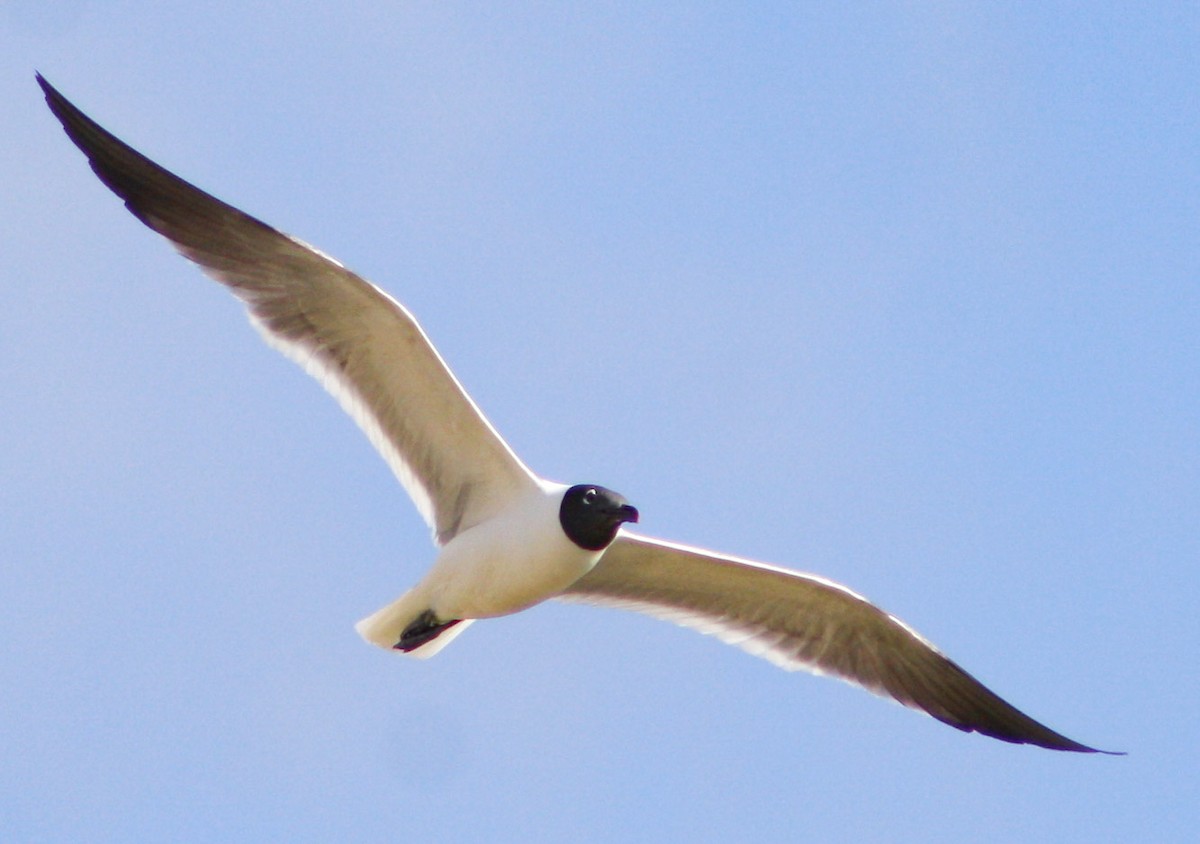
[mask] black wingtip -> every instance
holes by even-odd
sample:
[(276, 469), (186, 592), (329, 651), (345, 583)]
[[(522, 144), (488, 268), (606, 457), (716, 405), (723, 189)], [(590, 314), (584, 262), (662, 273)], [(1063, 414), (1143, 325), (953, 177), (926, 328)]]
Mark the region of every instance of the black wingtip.
[(1033, 742), (1036, 745), (1048, 749), (1060, 751), (1069, 752), (1115, 756), (1126, 756), (1128, 752), (1120, 751), (1110, 751), (1092, 747), (1074, 742), (1068, 744), (1056, 745)]
[(1048, 749), (1069, 752), (1115, 756), (1124, 756), (1129, 755), (1124, 751), (1110, 751), (1075, 743), (1068, 746), (1054, 746), (1042, 744), (1040, 746)]
[(1128, 755), (1123, 751), (1109, 751), (1082, 744), (1067, 737), (1026, 716), (1013, 708), (1012, 712), (1020, 718), (1021, 722), (1015, 730), (1011, 724), (1006, 724), (1004, 729), (998, 729), (996, 724), (978, 725), (950, 724), (962, 730), (977, 732), (982, 735), (1010, 743), (1034, 746), (1056, 751), (1065, 752), (1119, 756)]
[(1023, 744), (1061, 752), (1123, 756), (1128, 754), (1123, 751), (1110, 751), (1085, 745), (1068, 738), (1030, 719), (1031, 723), (1038, 728), (1034, 731), (1024, 730), (1014, 732), (997, 730), (986, 727), (976, 727), (956, 725), (961, 729), (977, 732), (988, 737), (1015, 744)]
[(36, 79), (44, 94), (47, 105), (59, 122), (71, 141), (90, 157), (90, 152), (85, 142), (88, 133), (112, 138), (108, 133), (96, 124), (76, 107), (51, 84), (45, 78), (40, 72), (35, 72)]
[(63, 97), (53, 85), (39, 72), (35, 70), (35, 77), (37, 82), (42, 90), (45, 97), (52, 110), (56, 111), (55, 106), (57, 101), (62, 101)]
[(68, 124), (76, 114), (81, 114), (77, 108), (59, 92), (57, 88), (53, 85), (39, 72), (35, 72), (35, 78), (43, 92), (47, 104), (54, 115), (58, 118), (70, 135)]

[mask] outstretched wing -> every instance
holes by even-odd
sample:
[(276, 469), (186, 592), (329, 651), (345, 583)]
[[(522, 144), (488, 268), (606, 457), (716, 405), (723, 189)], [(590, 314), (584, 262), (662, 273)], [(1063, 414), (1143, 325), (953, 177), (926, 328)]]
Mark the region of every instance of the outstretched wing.
[(134, 215), (241, 299), (267, 342), (297, 362), (322, 383), (360, 425), (403, 484), (440, 543), (495, 514), (521, 492), (536, 484), (535, 478), (500, 437), (454, 377), (411, 314), (388, 295), (321, 252), (212, 197), (144, 157), (88, 118), (39, 75), (48, 105), (101, 180), (119, 196)]
[(1051, 749), (1096, 752), (1049, 729), (1005, 702), (902, 622), (846, 588), (822, 578), (653, 539), (621, 534), (593, 570), (574, 584), (561, 598), (635, 610), (710, 634), (785, 668), (832, 675), (924, 712), (958, 729), (977, 732), (1009, 742), (1034, 744)]

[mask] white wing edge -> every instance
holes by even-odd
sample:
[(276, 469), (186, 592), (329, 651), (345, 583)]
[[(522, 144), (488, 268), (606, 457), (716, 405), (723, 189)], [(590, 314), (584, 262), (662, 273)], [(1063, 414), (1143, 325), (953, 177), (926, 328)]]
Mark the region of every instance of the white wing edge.
[(424, 521), (436, 533), (436, 524), (432, 499), (427, 489), (387, 435), (379, 421), (353, 382), (306, 344), (293, 341), (272, 332), (254, 313), (252, 309), (247, 311), (250, 322), (269, 346), (297, 364), (335, 398), (344, 412), (352, 418), (386, 462), (409, 495)]
[[(778, 646), (790, 636), (785, 632), (774, 632), (763, 626), (696, 610), (691, 610), (635, 598), (625, 598), (593, 593), (566, 592), (556, 597), (560, 601), (633, 611), (711, 636), (788, 671), (803, 671), (818, 676), (829, 676), (861, 689), (862, 684), (850, 678), (826, 671), (812, 660), (801, 660)], [(880, 612), (919, 642), (941, 656), (945, 655), (927, 639), (902, 620), (883, 610), (863, 596), (840, 583), (818, 575), (730, 555), (719, 554), (707, 549), (666, 540), (627, 533), (622, 529), (620, 536), (636, 545), (657, 546), (690, 554), (717, 563), (724, 562), (813, 582), (841, 593)]]

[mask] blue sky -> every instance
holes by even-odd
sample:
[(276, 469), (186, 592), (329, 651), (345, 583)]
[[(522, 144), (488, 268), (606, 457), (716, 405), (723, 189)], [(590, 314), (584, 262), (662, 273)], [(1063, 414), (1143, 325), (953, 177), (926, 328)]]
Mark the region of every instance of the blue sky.
[[(1009, 8), (952, 4), (588, 4), (162, 4), (13, 0), (0, 8), (5, 303), (0, 319), (0, 569), (0, 637), (0, 839), (7, 841), (485, 840), (490, 841), (1082, 841), (1191, 838), (1200, 815), (1197, 647), (1200, 643), (1200, 482), (1199, 15), (1184, 4), (1040, 4)], [(40, 102), (35, 68), (113, 132), (202, 187), (333, 254), (407, 303), (498, 429), (537, 472), (619, 488), (642, 510), (644, 532), (821, 573), (850, 585), (909, 622), (1006, 699), (1076, 740), (1130, 753), (1122, 759), (1060, 754), (968, 736), (833, 680), (788, 674), (707, 638), (632, 614), (557, 604), (475, 626), (435, 660), (413, 664), (362, 644), (351, 624), (413, 583), (434, 555), (425, 526), (364, 438), (307, 376), (261, 343), (233, 300), (134, 220), (96, 180)]]

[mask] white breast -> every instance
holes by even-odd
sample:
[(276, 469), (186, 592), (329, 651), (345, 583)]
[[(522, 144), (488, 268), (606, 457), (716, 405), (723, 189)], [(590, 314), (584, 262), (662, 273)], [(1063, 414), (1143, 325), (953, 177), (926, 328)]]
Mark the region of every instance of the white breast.
[(521, 497), (502, 513), (455, 536), (442, 550), (430, 571), (417, 588), (428, 597), (429, 605), (440, 619), (493, 617), (517, 612), (559, 594), (595, 565), (602, 553), (585, 550), (572, 543), (563, 532), (559, 519), (559, 510), (565, 485), (542, 482), (539, 489)]

